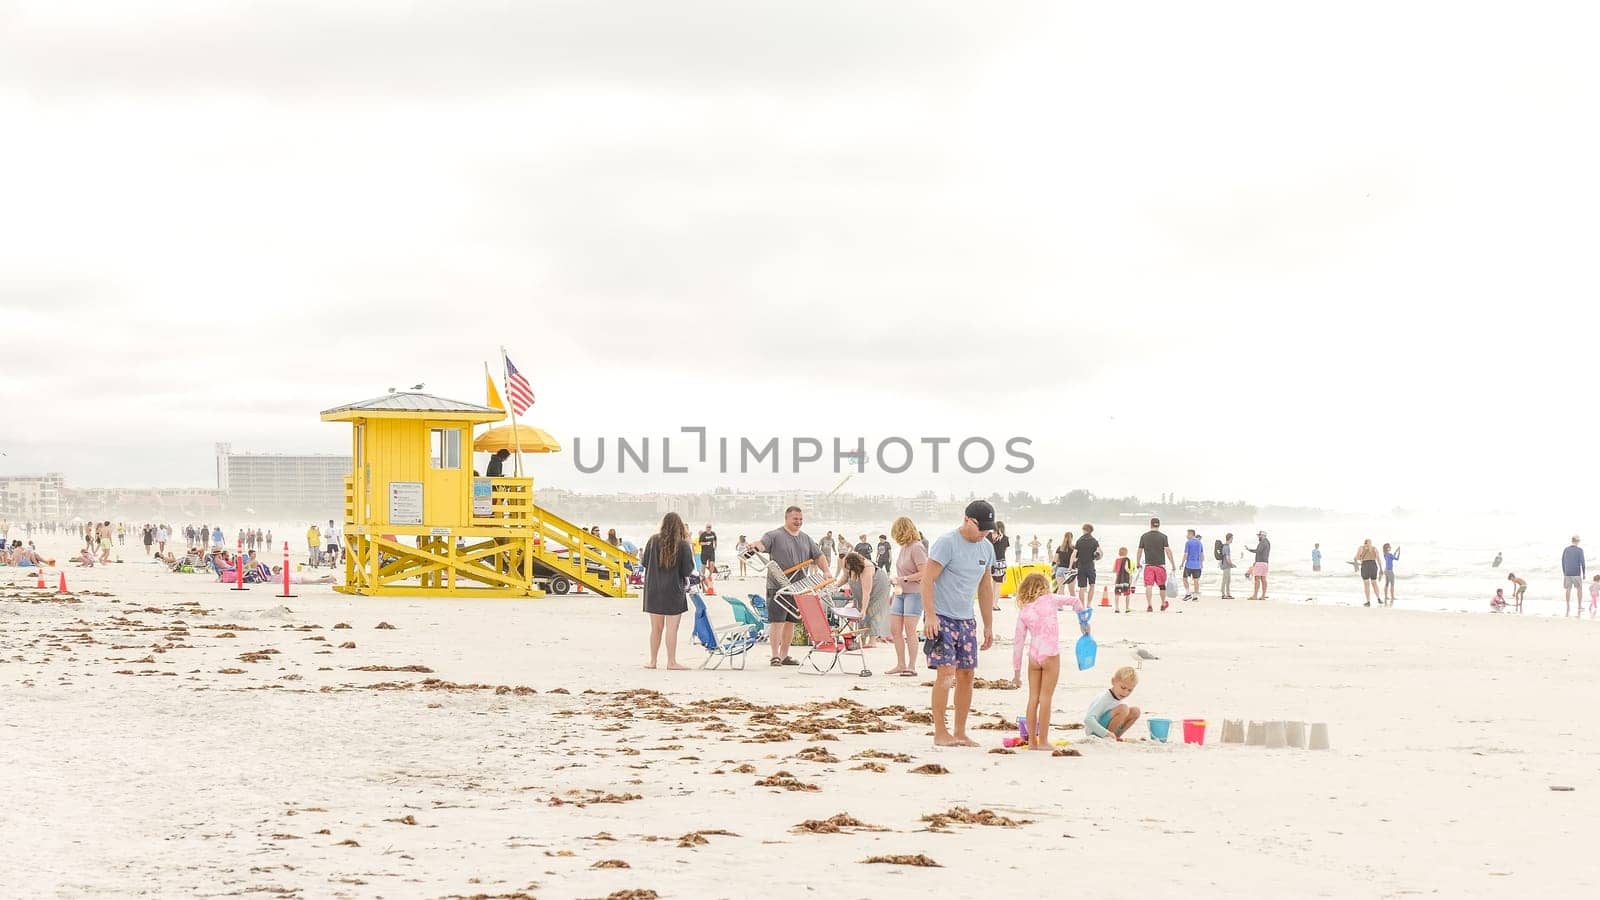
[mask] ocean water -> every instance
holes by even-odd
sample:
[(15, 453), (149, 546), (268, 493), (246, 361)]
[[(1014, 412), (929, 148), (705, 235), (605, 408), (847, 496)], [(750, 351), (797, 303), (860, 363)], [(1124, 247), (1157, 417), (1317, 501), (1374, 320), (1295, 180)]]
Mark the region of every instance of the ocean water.
[[(1233, 531), (1236, 564), (1233, 595), (1244, 599), (1252, 589), (1245, 571), (1253, 558), (1243, 548), (1254, 545), (1257, 530), (1267, 530), (1272, 543), (1269, 595), (1273, 603), (1361, 605), (1363, 587), (1353, 568), (1346, 563), (1364, 538), (1399, 545), (1395, 608), (1489, 613), (1489, 601), (1498, 587), (1512, 593), (1506, 576), (1513, 571), (1529, 582), (1524, 615), (1563, 616), (1560, 556), (1574, 534), (1593, 537), (1594, 547), (1588, 547), (1596, 572), (1600, 569), (1600, 528), (1588, 533), (1578, 523), (1488, 515), (1483, 516), (1381, 517), (1304, 522), (1188, 523), (1176, 521), (1163, 524), (1180, 561), (1185, 529), (1195, 526), (1205, 546), (1202, 600), (1218, 596), (1218, 568), (1211, 554), (1213, 541)], [(1143, 517), (1094, 523), (1105, 554), (1098, 567), (1100, 585), (1111, 583), (1111, 560), (1123, 545), (1133, 554), (1147, 525)], [(1009, 523), (1007, 530), (1013, 541), (1009, 562), (1030, 560), (1029, 540), (1038, 535), (1041, 561), (1046, 561), (1045, 542), (1058, 540), (1070, 529), (1075, 536), (1083, 523)], [(765, 522), (714, 522), (721, 541), (720, 561), (736, 565), (732, 549), (741, 532), (752, 539), (782, 523), (776, 518)], [(295, 560), (303, 560), (306, 522), (261, 522), (274, 531), (275, 545), (265, 556), (274, 561), (287, 539)], [(817, 539), (827, 531), (854, 536), (865, 532), (873, 544), (890, 523), (808, 521), (803, 528)], [(616, 523), (620, 535), (641, 545), (659, 522)], [(58, 535), (39, 544), (57, 553), (77, 550), (80, 541), (68, 535)], [(956, 523), (917, 522), (930, 540)], [(1315, 543), (1323, 546), (1323, 572), (1312, 573), (1310, 554)], [(230, 548), (240, 523), (222, 523)], [(127, 556), (143, 554), (130, 533)], [(1499, 569), (1490, 565), (1497, 552), (1505, 557)], [(1581, 600), (1587, 615), (1588, 589)], [(704, 523), (691, 522), (694, 532)]]
[[(1585, 535), (1570, 523), (1483, 517), (1381, 517), (1313, 522), (1163, 523), (1180, 564), (1186, 528), (1195, 527), (1206, 546), (1202, 598), (1219, 596), (1219, 571), (1212, 555), (1213, 541), (1232, 531), (1236, 565), (1232, 595), (1247, 598), (1252, 587), (1245, 572), (1253, 558), (1243, 548), (1255, 545), (1255, 532), (1266, 529), (1272, 544), (1268, 595), (1273, 603), (1362, 605), (1362, 582), (1348, 563), (1364, 538), (1399, 545), (1401, 557), (1396, 565), (1396, 609), (1490, 612), (1489, 601), (1497, 588), (1513, 589), (1506, 576), (1514, 572), (1529, 582), (1524, 615), (1563, 616), (1561, 554), (1574, 534)], [(1099, 584), (1110, 584), (1111, 559), (1125, 546), (1135, 555), (1139, 537), (1149, 528), (1144, 518), (1095, 523), (1105, 556), (1098, 565)], [(1027, 543), (1038, 536), (1040, 561), (1046, 561), (1045, 541), (1057, 541), (1070, 529), (1076, 536), (1080, 523), (1007, 523), (1012, 543), (1009, 562), (1025, 561), (1032, 559)], [(741, 532), (754, 539), (780, 522), (715, 522), (721, 545), (720, 561), (732, 561), (732, 547)], [(864, 532), (874, 544), (889, 523), (807, 522), (804, 529), (816, 539), (829, 530), (854, 536)], [(637, 523), (618, 532), (641, 542), (654, 528)], [(1588, 548), (1593, 572), (1600, 573), (1600, 531), (1594, 531), (1594, 547)], [(1323, 553), (1323, 572), (1312, 572), (1311, 550), (1319, 542)], [(918, 523), (930, 540), (953, 526)], [(1587, 616), (1588, 599), (1587, 581), (1581, 602)], [(1498, 552), (1504, 556), (1498, 569), (1491, 565)]]

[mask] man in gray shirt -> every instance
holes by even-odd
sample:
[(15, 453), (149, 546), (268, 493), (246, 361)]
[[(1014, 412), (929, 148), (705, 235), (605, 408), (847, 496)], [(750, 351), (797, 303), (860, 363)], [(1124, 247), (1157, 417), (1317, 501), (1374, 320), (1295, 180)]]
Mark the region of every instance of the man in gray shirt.
[(1233, 539), (1232, 533), (1227, 533), (1221, 547), (1220, 567), (1221, 571), (1221, 599), (1234, 599), (1231, 595), (1231, 571), (1235, 566), (1231, 556), (1231, 543)]
[(770, 560), (767, 570), (766, 594), (772, 666), (797, 666), (799, 662), (788, 655), (797, 617), (781, 604), (774, 601), (775, 593), (790, 581), (792, 575), (801, 571), (810, 563), (827, 573), (828, 567), (819, 545), (800, 529), (804, 519), (802, 511), (797, 505), (786, 508), (784, 526), (766, 533), (749, 547), (768, 553)]

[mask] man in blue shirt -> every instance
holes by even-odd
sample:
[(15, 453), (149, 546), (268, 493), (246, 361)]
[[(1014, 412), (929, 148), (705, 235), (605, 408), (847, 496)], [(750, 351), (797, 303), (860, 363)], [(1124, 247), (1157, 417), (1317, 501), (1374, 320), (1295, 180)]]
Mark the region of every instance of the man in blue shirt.
[[(983, 634), (981, 649), (988, 650), (993, 644), (992, 614), (997, 592), (995, 581), (987, 575), (995, 561), (994, 547), (988, 536), (995, 528), (995, 511), (990, 503), (978, 500), (967, 505), (961, 527), (936, 539), (929, 550), (929, 560), (922, 572), (925, 646), (929, 665), (937, 671), (931, 699), (935, 746), (979, 746), (966, 735), (965, 728), (970, 708), (979, 647), (974, 613), (982, 614)], [(955, 688), (954, 733), (946, 729), (945, 713), (952, 684)]]
[(1581, 618), (1582, 604), (1583, 581), (1586, 574), (1586, 564), (1584, 552), (1579, 545), (1580, 536), (1574, 535), (1569, 546), (1563, 550), (1562, 560), (1564, 595), (1568, 608), (1567, 615), (1571, 614), (1572, 595), (1575, 591), (1578, 598), (1579, 614)]
[(1188, 529), (1184, 552), (1184, 568), (1182, 581), (1185, 592), (1184, 601), (1197, 601), (1199, 597), (1204, 551), (1203, 543), (1195, 529)]

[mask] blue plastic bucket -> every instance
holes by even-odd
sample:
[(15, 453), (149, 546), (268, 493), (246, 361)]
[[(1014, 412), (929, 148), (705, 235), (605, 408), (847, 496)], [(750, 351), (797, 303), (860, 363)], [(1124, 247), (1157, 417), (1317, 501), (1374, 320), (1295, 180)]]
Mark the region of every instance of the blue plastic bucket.
[(1155, 740), (1165, 742), (1168, 740), (1171, 720), (1163, 718), (1149, 718), (1147, 723), (1151, 737)]

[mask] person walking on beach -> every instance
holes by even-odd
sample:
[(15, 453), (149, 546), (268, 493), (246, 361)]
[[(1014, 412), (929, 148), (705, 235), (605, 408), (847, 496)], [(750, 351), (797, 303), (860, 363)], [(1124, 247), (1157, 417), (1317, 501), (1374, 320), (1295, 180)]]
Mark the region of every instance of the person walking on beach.
[(326, 530), (323, 534), (326, 555), (330, 567), (336, 566), (340, 561), (341, 545), (341, 530), (335, 525), (334, 521), (330, 519)]
[(739, 567), (739, 576), (744, 578), (747, 574), (747, 562), (746, 553), (749, 546), (746, 535), (740, 534), (736, 543), (735, 552)]
[[(1069, 568), (1077, 570), (1074, 577), (1076, 595), (1083, 609), (1092, 605), (1094, 588), (1097, 578), (1096, 563), (1102, 556), (1099, 540), (1093, 536), (1095, 526), (1085, 522), (1082, 526), (1082, 535), (1073, 543), (1070, 533), (1064, 536), (1064, 542), (1070, 550)], [(1069, 588), (1066, 593), (1073, 596), (1073, 591)]]
[(1199, 601), (1200, 584), (1203, 567), (1204, 546), (1195, 529), (1188, 529), (1185, 543), (1184, 556), (1183, 586), (1185, 590), (1184, 601)]
[(1396, 545), (1392, 551), (1390, 543), (1385, 543), (1382, 547), (1382, 553), (1384, 564), (1384, 598), (1388, 606), (1393, 606), (1395, 598), (1395, 575), (1394, 566), (1400, 555), (1400, 548)]
[(1356, 552), (1354, 558), (1359, 568), (1363, 588), (1364, 606), (1370, 607), (1372, 596), (1378, 595), (1380, 606), (1384, 605), (1378, 583), (1379, 565), (1379, 553), (1369, 537)]
[(320, 528), (313, 522), (306, 531), (306, 538), (308, 549), (308, 564), (314, 568), (320, 564), (321, 544)]
[(835, 539), (831, 530), (826, 533), (819, 543), (819, 547), (826, 562), (825, 570), (832, 571), (832, 567), (835, 556)]
[(1581, 619), (1584, 579), (1586, 572), (1586, 563), (1584, 551), (1579, 545), (1580, 541), (1579, 535), (1574, 535), (1569, 546), (1564, 549), (1561, 558), (1563, 577), (1564, 596), (1567, 606), (1566, 616), (1572, 614), (1571, 606), (1575, 594), (1578, 604), (1578, 612)]
[(1231, 571), (1235, 567), (1232, 557), (1232, 549), (1233, 533), (1227, 533), (1224, 538), (1218, 555), (1221, 578), (1221, 599), (1234, 599), (1231, 594)]
[(910, 518), (902, 516), (893, 521), (890, 533), (900, 549), (894, 564), (893, 586), (895, 590), (890, 609), (890, 637), (895, 649), (897, 661), (895, 667), (885, 674), (909, 677), (915, 676), (917, 623), (923, 614), (923, 602), (921, 594), (921, 581), (928, 562), (928, 550), (919, 539), (920, 534)]
[(1150, 530), (1141, 536), (1139, 543), (1140, 560), (1144, 568), (1143, 582), (1145, 587), (1147, 603), (1147, 612), (1153, 612), (1153, 591), (1158, 586), (1163, 592), (1162, 612), (1167, 611), (1169, 604), (1164, 594), (1168, 578), (1168, 564), (1176, 569), (1176, 563), (1166, 535), (1160, 531), (1161, 522), (1159, 518), (1151, 518), (1150, 523)]
[(875, 565), (883, 572), (888, 574), (891, 562), (892, 550), (887, 534), (880, 534), (876, 549), (876, 556)]
[(710, 571), (715, 575), (716, 551), (718, 537), (709, 521), (698, 535), (699, 540), (701, 569), (705, 571)]
[(853, 546), (852, 551), (870, 561), (873, 556), (874, 548), (872, 544), (865, 533), (861, 533), (858, 537), (857, 543)]
[(1035, 563), (1039, 561), (1040, 555), (1041, 544), (1036, 533), (1030, 541), (1029, 546), (1031, 553), (1030, 561)]
[(805, 518), (799, 506), (788, 506), (785, 511), (784, 525), (767, 533), (751, 544), (751, 548), (768, 554), (766, 593), (772, 666), (798, 666), (799, 662), (788, 655), (798, 617), (773, 599), (778, 590), (790, 582), (791, 576), (809, 565), (816, 565), (824, 574), (828, 573), (827, 563), (815, 541), (801, 530)]
[[(976, 500), (967, 505), (960, 527), (934, 540), (923, 575), (924, 633), (929, 641), (928, 664), (938, 671), (932, 688), (931, 703), (935, 746), (979, 746), (966, 735), (966, 723), (970, 709), (978, 651), (989, 649), (993, 643), (993, 610), (998, 592), (994, 578), (983, 577), (993, 570), (995, 544), (986, 538), (997, 528), (994, 507), (986, 501)], [(952, 686), (954, 690), (953, 730), (948, 730), (945, 715)], [(977, 598), (976, 611), (982, 617), (983, 637), (980, 648), (974, 614), (974, 594)]]
[(650, 618), (648, 670), (657, 668), (659, 652), (665, 643), (668, 670), (687, 669), (676, 660), (679, 623), (688, 606), (685, 584), (695, 572), (687, 527), (678, 514), (669, 512), (664, 516), (658, 533), (650, 538), (640, 556), (644, 566), (643, 610)]
[(1063, 537), (1063, 541), (1055, 548), (1053, 572), (1055, 591), (1059, 593), (1071, 590), (1072, 584), (1070, 577), (1075, 574), (1071, 566), (1074, 548), (1070, 532), (1066, 532)]
[(1254, 556), (1254, 562), (1248, 572), (1253, 580), (1251, 600), (1267, 600), (1269, 561), (1271, 545), (1266, 532), (1262, 529), (1257, 536), (1258, 542), (1256, 547), (1244, 548)]
[[(992, 580), (997, 584), (1003, 584), (1007, 569), (1007, 556), (1011, 543), (1010, 538), (1006, 535), (1004, 523), (997, 521), (993, 531), (986, 537), (991, 543), (994, 561), (991, 566), (991, 572)], [(996, 600), (992, 607), (991, 611), (998, 611), (998, 591), (996, 591)], [(1022, 552), (1019, 544), (1019, 558)]]
[(1320, 543), (1315, 543), (1311, 554), (1312, 568), (1313, 572), (1322, 572), (1322, 552), (1320, 549)]

